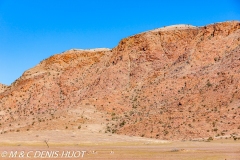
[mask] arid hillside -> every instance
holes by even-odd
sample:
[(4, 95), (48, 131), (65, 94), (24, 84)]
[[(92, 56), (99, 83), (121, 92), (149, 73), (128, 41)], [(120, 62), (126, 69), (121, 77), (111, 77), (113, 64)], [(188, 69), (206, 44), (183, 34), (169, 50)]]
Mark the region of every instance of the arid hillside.
[(8, 87), (7, 86), (0, 83), (0, 93), (6, 91), (4, 90)]
[(74, 49), (49, 57), (33, 68), (28, 70), (8, 88), (0, 94), (0, 114), (1, 132), (19, 132), (27, 130), (88, 130), (95, 132), (122, 134), (162, 139), (175, 140), (211, 137), (229, 135), (240, 135), (240, 22), (234, 21), (213, 24), (201, 27), (196, 27), (188, 25), (175, 25), (145, 32), (121, 40), (118, 46), (112, 49), (101, 48), (103, 49), (82, 50)]

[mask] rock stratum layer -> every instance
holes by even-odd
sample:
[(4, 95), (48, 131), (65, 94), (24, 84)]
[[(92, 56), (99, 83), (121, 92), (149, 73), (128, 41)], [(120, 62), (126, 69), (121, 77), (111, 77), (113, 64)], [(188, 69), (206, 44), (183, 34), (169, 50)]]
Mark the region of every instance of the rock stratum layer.
[(240, 25), (239, 21), (233, 21), (213, 24), (202, 27), (197, 27), (182, 25), (153, 30), (132, 36), (121, 40), (118, 46), (112, 49), (80, 50), (71, 50), (52, 56), (26, 72), (2, 93), (0, 93), (0, 120), (2, 133), (11, 132), (19, 132), (27, 130), (81, 130), (88, 129), (94, 132), (106, 132), (163, 139), (187, 139), (220, 136), (240, 133)]

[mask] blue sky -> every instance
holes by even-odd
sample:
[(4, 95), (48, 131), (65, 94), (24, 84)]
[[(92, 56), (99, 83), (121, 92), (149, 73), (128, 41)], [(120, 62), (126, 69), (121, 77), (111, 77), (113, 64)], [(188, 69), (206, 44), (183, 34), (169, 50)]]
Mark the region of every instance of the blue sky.
[(240, 0), (203, 0), (199, 1), (187, 0), (140, 0), (136, 1), (132, 0), (0, 0), (0, 83), (9, 85), (15, 80), (21, 76), (24, 71), (35, 66), (42, 60), (54, 54), (60, 53), (71, 48), (79, 48), (83, 49), (104, 47), (111, 48), (115, 47), (122, 38), (141, 32), (169, 25), (178, 24), (189, 24), (197, 26), (203, 26), (211, 23), (232, 20), (240, 20)]

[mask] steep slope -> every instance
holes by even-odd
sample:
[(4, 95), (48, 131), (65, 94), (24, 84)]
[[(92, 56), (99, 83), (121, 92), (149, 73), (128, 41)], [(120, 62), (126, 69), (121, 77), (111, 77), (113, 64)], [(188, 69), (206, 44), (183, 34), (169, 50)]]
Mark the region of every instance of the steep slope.
[(99, 132), (108, 132), (149, 137), (163, 139), (186, 139), (233, 134), (240, 134), (240, 109), (239, 104), (240, 98), (239, 87), (240, 73), (240, 22), (232, 21), (200, 27), (196, 27), (185, 25), (172, 26), (154, 30), (135, 35), (122, 40), (117, 47), (111, 50), (107, 49), (85, 50), (70, 50), (43, 60), (40, 64), (26, 72), (0, 95), (0, 120), (2, 132), (28, 130), (75, 129), (89, 129)]
[(0, 83), (0, 93), (6, 91), (4, 90), (8, 87), (7, 86)]

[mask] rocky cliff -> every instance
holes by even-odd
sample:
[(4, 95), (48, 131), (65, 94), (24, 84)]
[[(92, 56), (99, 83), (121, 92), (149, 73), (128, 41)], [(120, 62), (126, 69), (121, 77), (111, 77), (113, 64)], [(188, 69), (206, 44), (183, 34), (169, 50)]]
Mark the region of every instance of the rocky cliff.
[(0, 120), (2, 133), (30, 130), (43, 130), (66, 129), (71, 130), (89, 128), (97, 132), (107, 132), (156, 138), (161, 139), (187, 139), (220, 136), (234, 134), (240, 134), (240, 73), (240, 22), (232, 21), (213, 24), (202, 27), (197, 27), (186, 25), (176, 25), (145, 32), (121, 40), (118, 46), (112, 49), (78, 50), (70, 50), (53, 56), (43, 61), (35, 67), (27, 71), (0, 95)]

